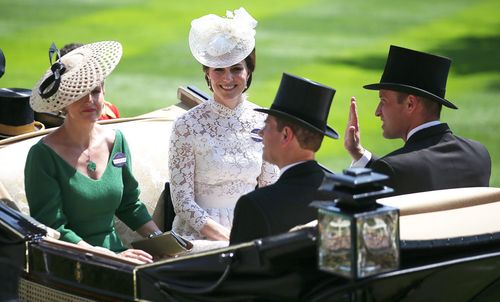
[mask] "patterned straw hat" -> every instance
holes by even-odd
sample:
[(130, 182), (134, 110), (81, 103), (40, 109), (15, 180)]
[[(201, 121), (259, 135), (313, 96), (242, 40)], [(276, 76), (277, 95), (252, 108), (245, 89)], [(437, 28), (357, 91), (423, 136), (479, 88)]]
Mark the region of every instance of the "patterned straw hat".
[(87, 95), (96, 87), (103, 82), (106, 77), (111, 73), (118, 63), (122, 55), (122, 47), (119, 42), (111, 41), (104, 41), (84, 45), (68, 53), (62, 57), (55, 63), (51, 67), (34, 87), (32, 93), (30, 100), (30, 104), (34, 111), (43, 112), (56, 113), (65, 107)]
[(206, 66), (214, 68), (222, 68), (231, 66), (245, 59), (252, 51), (255, 47), (255, 29), (257, 22), (243, 7), (232, 12), (228, 10), (225, 18), (210, 14), (191, 21), (191, 29), (189, 35), (189, 45), (192, 53), (197, 61)]

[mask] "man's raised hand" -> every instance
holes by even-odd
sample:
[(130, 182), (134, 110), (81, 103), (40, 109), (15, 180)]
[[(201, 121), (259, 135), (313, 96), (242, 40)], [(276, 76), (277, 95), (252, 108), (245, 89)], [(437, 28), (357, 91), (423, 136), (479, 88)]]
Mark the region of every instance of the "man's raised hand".
[(345, 133), (344, 140), (344, 146), (353, 159), (355, 161), (359, 160), (364, 153), (364, 149), (361, 145), (360, 140), (360, 133), (358, 117), (357, 106), (355, 97), (351, 97), (350, 107), (349, 112), (349, 116)]

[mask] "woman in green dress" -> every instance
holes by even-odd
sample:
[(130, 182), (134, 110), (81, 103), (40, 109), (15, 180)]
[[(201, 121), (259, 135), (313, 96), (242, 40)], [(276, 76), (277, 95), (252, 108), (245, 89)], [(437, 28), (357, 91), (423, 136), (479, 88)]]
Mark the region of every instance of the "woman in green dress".
[(148, 212), (145, 206), (139, 199), (139, 188), (131, 170), (131, 155), (125, 139), (120, 131), (104, 127), (96, 123), (102, 111), (104, 102), (104, 80), (113, 70), (121, 58), (122, 48), (120, 42), (106, 41), (84, 45), (67, 54), (54, 63), (33, 89), (30, 104), (36, 112), (55, 112), (62, 111), (65, 115), (64, 124), (42, 139), (30, 149), (25, 166), (25, 188), (31, 216), (61, 233), (60, 240), (95, 249), (107, 249), (123, 257), (136, 259), (145, 263), (152, 261), (152, 256), (143, 251), (125, 248), (114, 227), (114, 219), (115, 215), (132, 229), (144, 236), (161, 233)]

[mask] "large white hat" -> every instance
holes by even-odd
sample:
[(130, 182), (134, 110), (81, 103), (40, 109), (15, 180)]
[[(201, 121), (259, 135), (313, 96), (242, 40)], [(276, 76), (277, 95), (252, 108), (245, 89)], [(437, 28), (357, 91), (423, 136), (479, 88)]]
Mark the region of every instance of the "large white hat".
[[(118, 63), (122, 55), (122, 47), (120, 43), (115, 41), (104, 41), (84, 45), (70, 52), (63, 56), (55, 63), (49, 69), (38, 82), (33, 89), (30, 100), (30, 104), (34, 111), (43, 112), (56, 113), (65, 107), (87, 95), (96, 87), (102, 83), (107, 76), (111, 73)], [(60, 82), (56, 79), (60, 77)]]
[(227, 10), (225, 18), (210, 14), (191, 21), (191, 29), (189, 35), (189, 45), (192, 53), (196, 60), (206, 66), (214, 68), (222, 68), (231, 66), (245, 59), (252, 51), (255, 47), (255, 29), (257, 22), (243, 7), (232, 12)]

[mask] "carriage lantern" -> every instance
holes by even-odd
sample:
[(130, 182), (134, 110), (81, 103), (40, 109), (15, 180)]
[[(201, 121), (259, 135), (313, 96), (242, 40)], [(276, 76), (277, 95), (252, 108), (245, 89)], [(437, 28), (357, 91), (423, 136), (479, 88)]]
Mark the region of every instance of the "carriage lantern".
[(399, 265), (399, 209), (382, 205), (377, 203), (376, 199), (392, 193), (393, 189), (379, 183), (389, 177), (364, 168), (351, 168), (343, 171), (341, 175), (327, 174), (318, 191), (321, 195), (327, 195), (330, 201), (315, 201), (312, 205), (318, 208), (318, 269), (352, 279), (358, 279), (397, 269)]

